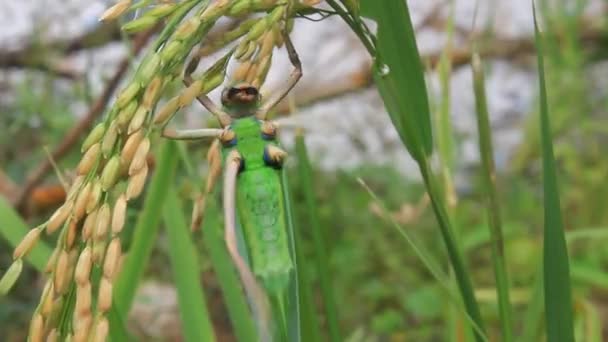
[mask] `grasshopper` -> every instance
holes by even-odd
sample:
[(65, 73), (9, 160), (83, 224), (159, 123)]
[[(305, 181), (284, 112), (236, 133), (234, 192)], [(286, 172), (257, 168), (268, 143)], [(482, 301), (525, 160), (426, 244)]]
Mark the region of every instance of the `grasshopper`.
[[(293, 69), (283, 89), (263, 101), (259, 91), (255, 86), (243, 82), (224, 88), (221, 97), (221, 107), (215, 105), (207, 95), (198, 95), (197, 100), (215, 116), (222, 128), (182, 129), (177, 130), (167, 127), (168, 121), (162, 129), (162, 136), (169, 139), (184, 140), (213, 140), (208, 156), (210, 170), (205, 193), (195, 201), (193, 213), (193, 228), (199, 227), (202, 220), (205, 198), (210, 194), (223, 166), (223, 205), (225, 228), (225, 240), (228, 251), (235, 265), (258, 320), (261, 340), (269, 340), (271, 334), (281, 340), (287, 340), (286, 308), (290, 289), (294, 286), (295, 262), (292, 256), (290, 237), (287, 227), (281, 169), (287, 154), (279, 145), (277, 138), (277, 124), (267, 119), (268, 112), (284, 98), (302, 76), (301, 62), (287, 33), (283, 32), (285, 44)], [(251, 266), (245, 260), (238, 249), (236, 229), (238, 213)], [(186, 70), (183, 82), (188, 86), (193, 82), (190, 73)], [(269, 323), (274, 319), (275, 331), (269, 332)]]

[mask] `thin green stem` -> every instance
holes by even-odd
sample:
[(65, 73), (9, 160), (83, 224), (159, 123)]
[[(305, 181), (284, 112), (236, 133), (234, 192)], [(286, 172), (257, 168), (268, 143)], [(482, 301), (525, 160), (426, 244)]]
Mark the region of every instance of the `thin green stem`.
[(477, 301), (475, 297), (472, 283), (470, 278), (470, 274), (464, 262), (462, 254), (457, 244), (452, 230), (452, 226), (435, 177), (431, 170), (429, 162), (427, 158), (423, 158), (419, 163), (419, 167), (433, 207), (448, 254), (466, 309), (468, 313), (479, 327), (481, 331), (475, 331), (475, 336), (477, 341), (481, 341), (485, 339), (485, 329)]
[(289, 237), (290, 247), (290, 254), (294, 262), (294, 271), (291, 283), (292, 284), (289, 296), (289, 302), (288, 313), (289, 311), (288, 331), (289, 341), (297, 342), (301, 341), (301, 319), (300, 304), (299, 271), (299, 261), (297, 258), (296, 244), (295, 240), (296, 236), (296, 232), (292, 206), (292, 201), (290, 193), (285, 168), (281, 172), (281, 186), (283, 194), (283, 198), (285, 205), (285, 213), (287, 232)]
[(377, 57), (377, 54), (374, 42), (370, 40), (373, 36), (366, 34), (362, 28), (364, 25), (361, 21), (356, 19), (349, 13), (345, 10), (334, 0), (327, 0), (326, 2), (337, 12), (355, 33), (358, 37), (369, 53), (373, 57)]
[(509, 295), (509, 279), (506, 266), (504, 247), (504, 241), (501, 216), (496, 184), (495, 164), (494, 166), (492, 139), (487, 107), (483, 69), (478, 55), (476, 53), (473, 57), (473, 69), (474, 91), (476, 106), (477, 122), (479, 138), (479, 146), (483, 169), (483, 178), (487, 195), (486, 203), (491, 239), (491, 247), (500, 317), (502, 340), (507, 342), (513, 340), (512, 310)]

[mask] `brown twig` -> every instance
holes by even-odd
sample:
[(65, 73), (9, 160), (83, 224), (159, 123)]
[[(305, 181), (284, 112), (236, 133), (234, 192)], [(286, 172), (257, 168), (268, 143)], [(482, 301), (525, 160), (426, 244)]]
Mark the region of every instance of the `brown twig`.
[[(87, 113), (70, 131), (66, 133), (65, 137), (58, 147), (54, 149), (51, 155), (53, 160), (58, 161), (66, 155), (76, 144), (79, 138), (89, 130), (96, 118), (102, 114), (116, 88), (127, 71), (129, 67), (131, 56), (126, 56), (119, 65), (115, 73), (109, 81), (101, 94), (89, 109)], [(23, 211), (26, 202), (33, 189), (38, 185), (49, 171), (52, 170), (52, 165), (49, 159), (45, 159), (27, 178), (26, 182), (13, 203), (18, 210)], [(146, 43), (157, 29), (153, 29), (136, 36), (133, 42), (133, 54), (136, 55), (142, 50)]]

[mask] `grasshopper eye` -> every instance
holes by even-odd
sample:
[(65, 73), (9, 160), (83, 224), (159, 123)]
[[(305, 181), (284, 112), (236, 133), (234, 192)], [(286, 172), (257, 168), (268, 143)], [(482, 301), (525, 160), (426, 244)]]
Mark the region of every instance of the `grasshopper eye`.
[(228, 96), (227, 94), (228, 99), (234, 99), (237, 94), (240, 93), (241, 90), (237, 88), (233, 87), (228, 90)]
[(257, 96), (259, 92), (258, 91), (255, 87), (248, 87), (243, 90), (245, 91), (247, 95)]

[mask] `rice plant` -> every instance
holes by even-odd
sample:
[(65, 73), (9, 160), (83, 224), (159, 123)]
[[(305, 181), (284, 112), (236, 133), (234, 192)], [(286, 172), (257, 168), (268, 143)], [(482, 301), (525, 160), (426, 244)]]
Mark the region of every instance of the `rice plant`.
[[(372, 76), (395, 130), (422, 177), (422, 192), (435, 217), (431, 224), (442, 241), (440, 251), (429, 250), (427, 242), (394, 217), (384, 199), (363, 176), (348, 185), (352, 192), (365, 194), (365, 204), (374, 205), (377, 215), (370, 224), (388, 228), (371, 234), (381, 236), (392, 227), (397, 241), (375, 240), (383, 247), (398, 243), (421, 268), (415, 273), (400, 265), (390, 271), (405, 283), (423, 273), (433, 295), (416, 297), (439, 301), (449, 312), (441, 323), (443, 333), (430, 332), (420, 336), (458, 340), (527, 340), (572, 341), (577, 335), (570, 278), (577, 275), (589, 282), (608, 282), (587, 268), (571, 268), (561, 208), (544, 64), (544, 39), (534, 18), (539, 80), (539, 152), (542, 160), (543, 198), (543, 254), (534, 284), (525, 284), (526, 308), (522, 310), (508, 252), (508, 212), (501, 203), (502, 190), (497, 179), (482, 60), (475, 45), (471, 59), (481, 162), (482, 203), (488, 223), (473, 241), (454, 184), (454, 137), (449, 107), (449, 89), (454, 11), (450, 11), (448, 43), (439, 64), (443, 95), (438, 109), (432, 107), (407, 3), (403, 1), (226, 0), (142, 1), (120, 0), (103, 13), (101, 21), (121, 21), (125, 35), (158, 28), (159, 32), (100, 121), (82, 142), (80, 160), (63, 204), (45, 221), (29, 230), (8, 204), (0, 199), (0, 233), (14, 248), (11, 264), (0, 280), (0, 295), (6, 295), (17, 282), (26, 262), (45, 274), (45, 282), (27, 332), (28, 341), (134, 341), (126, 319), (156, 243), (164, 226), (171, 274), (176, 290), (183, 338), (188, 341), (222, 340), (215, 327), (208, 292), (201, 286), (200, 275), (203, 264), (210, 263), (221, 293), (234, 338), (240, 341), (364, 341), (366, 335), (344, 322), (357, 303), (345, 307), (338, 285), (345, 270), (332, 266), (334, 246), (329, 230), (333, 227), (317, 191), (319, 186), (302, 131), (297, 132), (294, 157), (277, 140), (283, 122), (270, 114), (307, 72), (290, 37), (295, 20), (338, 16), (352, 29), (373, 60)], [(188, 192), (193, 201), (191, 215), (187, 218), (179, 181), (200, 182), (185, 140), (206, 146), (208, 170), (204, 187), (194, 186)], [(486, 242), (490, 247), (491, 295), (497, 305), (488, 305), (478, 284), (482, 266), (471, 263), (471, 249)], [(284, 87), (268, 94), (264, 87), (274, 53), (286, 53), (293, 67)], [(196, 101), (212, 115), (216, 123), (210, 127), (174, 128), (177, 114)], [(225, 17), (246, 18), (217, 38), (209, 33)], [(205, 70), (197, 72), (201, 58), (215, 52), (224, 53)], [(408, 212), (407, 222), (421, 222), (425, 204)], [(599, 321), (594, 306), (580, 299), (589, 312), (585, 324)], [(224, 85), (219, 106), (206, 94)], [(377, 22), (377, 33), (369, 29), (367, 17)], [(293, 175), (287, 162), (291, 158), (298, 164)], [(41, 235), (57, 237), (52, 247)], [(164, 100), (174, 87), (180, 88), (177, 95)], [(232, 73), (227, 72), (230, 61), (238, 65)], [(396, 264), (387, 254), (378, 259)], [(214, 187), (221, 178), (221, 196)], [(204, 227), (200, 245), (196, 234)], [(438, 153), (439, 168), (432, 158)], [(128, 219), (135, 209), (138, 218)], [(526, 310), (524, 321), (517, 314)]]

